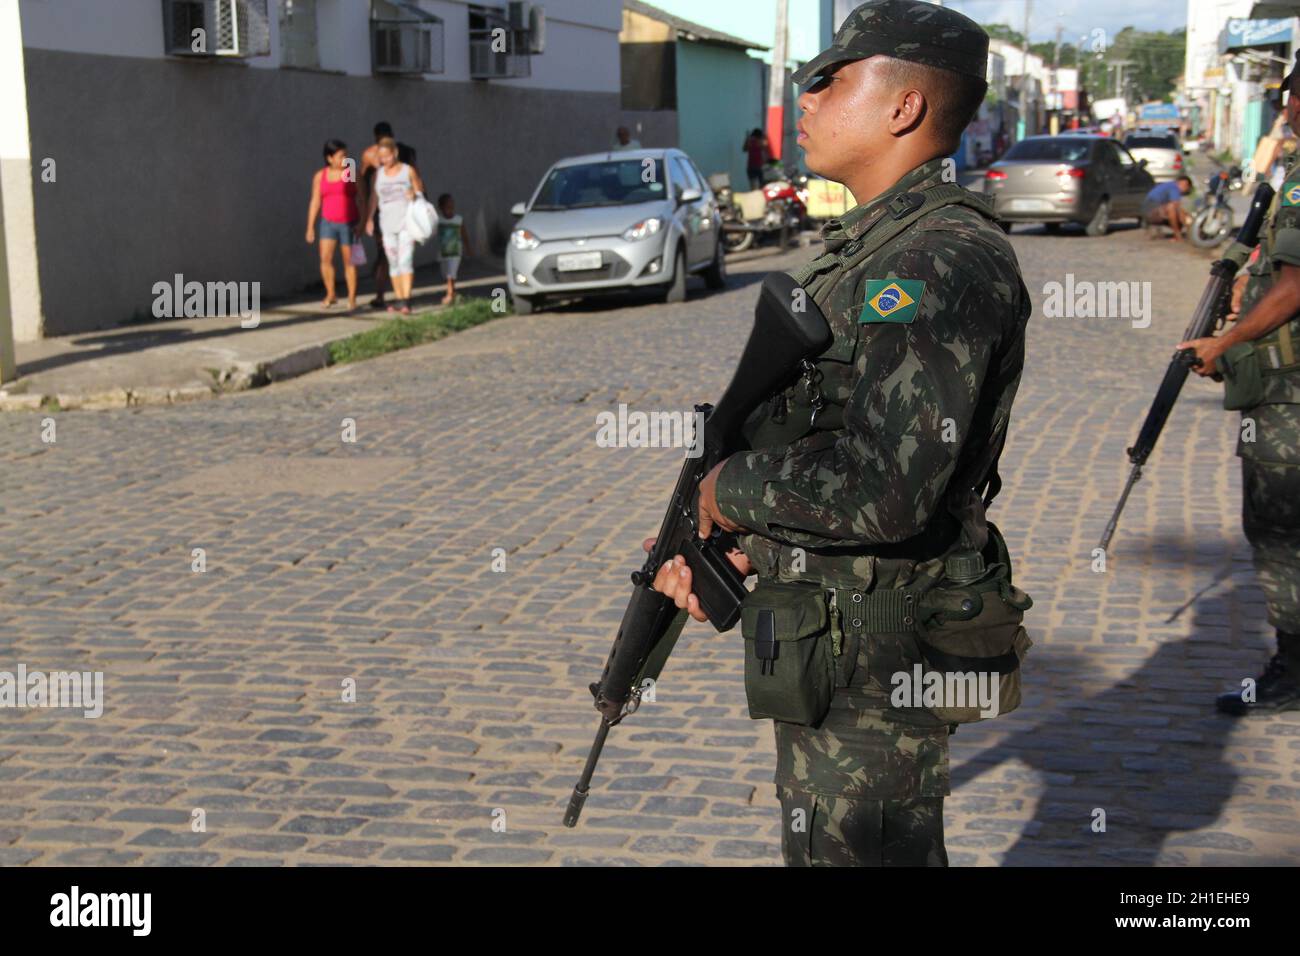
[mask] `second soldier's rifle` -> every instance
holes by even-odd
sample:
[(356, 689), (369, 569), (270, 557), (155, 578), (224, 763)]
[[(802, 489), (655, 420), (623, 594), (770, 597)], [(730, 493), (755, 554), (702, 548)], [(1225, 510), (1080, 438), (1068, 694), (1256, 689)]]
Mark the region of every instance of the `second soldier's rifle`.
[[(1190, 322), (1180, 341), (1189, 341), (1206, 337), (1222, 325), (1231, 304), (1233, 280), (1250, 251), (1257, 245), (1260, 230), (1275, 192), (1268, 183), (1261, 183), (1255, 191), (1249, 212), (1234, 242), (1222, 258), (1216, 260), (1210, 267), (1211, 276)], [(1132, 467), (1116, 507), (1103, 533), (1099, 546), (1104, 551), (1113, 537), (1122, 511), (1133, 487), (1141, 476), (1143, 467), (1151, 454), (1191, 369), (1200, 365), (1201, 361), (1192, 349), (1182, 349), (1174, 354), (1133, 446), (1126, 450)]]
[(685, 460), (654, 545), (640, 570), (631, 575), (634, 588), (600, 680), (589, 686), (602, 719), (579, 781), (575, 787), (564, 818), (565, 827), (575, 827), (587, 796), (590, 783), (610, 728), (639, 706), (644, 685), (658, 676), (685, 623), (686, 612), (651, 586), (660, 567), (680, 554), (692, 571), (692, 590), (698, 597), (700, 608), (718, 631), (728, 630), (739, 618), (745, 594), (744, 577), (726, 557), (736, 538), (715, 528), (709, 539), (699, 538), (697, 506), (699, 484), (715, 465), (746, 446), (740, 432), (743, 422), (757, 406), (811, 368), (808, 360), (822, 353), (833, 341), (830, 327), (814, 300), (785, 273), (772, 273), (763, 281), (754, 324), (730, 384), (717, 404), (696, 406), (704, 416), (703, 435), (695, 434), (696, 455)]

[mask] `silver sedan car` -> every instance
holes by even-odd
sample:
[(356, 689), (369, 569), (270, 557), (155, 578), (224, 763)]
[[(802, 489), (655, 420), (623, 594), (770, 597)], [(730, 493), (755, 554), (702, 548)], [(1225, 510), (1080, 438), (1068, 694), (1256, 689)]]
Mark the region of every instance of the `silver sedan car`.
[(1142, 161), (1137, 160), (1123, 147), (1106, 136), (1073, 135), (1033, 136), (1020, 141), (986, 171), (983, 191), (994, 203), (995, 215), (1008, 233), (1015, 222), (1042, 223), (1049, 232), (1055, 232), (1064, 223), (1082, 224), (1088, 236), (1104, 236), (1115, 219), (1127, 217), (1141, 218), (1143, 200), (1155, 184)]
[(676, 149), (638, 149), (586, 155), (560, 160), (548, 170), (528, 204), (518, 203), (511, 212), (519, 217), (505, 251), (508, 286), (516, 313), (528, 314), (548, 299), (578, 298), (596, 294), (644, 289), (669, 302), (684, 301), (687, 274), (701, 273), (710, 289), (725, 287), (724, 251), (720, 241), (720, 214), (712, 190), (686, 153)]

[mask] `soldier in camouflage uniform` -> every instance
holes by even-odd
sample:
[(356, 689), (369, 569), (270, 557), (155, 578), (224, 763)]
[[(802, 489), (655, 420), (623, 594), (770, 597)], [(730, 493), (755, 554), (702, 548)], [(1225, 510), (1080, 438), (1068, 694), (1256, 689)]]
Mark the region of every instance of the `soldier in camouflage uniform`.
[[(1242, 409), (1242, 430), (1237, 453), (1242, 458), (1244, 531), (1252, 547), (1258, 579), (1266, 597), (1269, 623), (1276, 629), (1277, 651), (1253, 686), (1253, 694), (1245, 688), (1220, 695), (1216, 703), (1219, 710), (1234, 715), (1264, 715), (1300, 708), (1300, 170), (1295, 153), (1287, 158), (1284, 184), (1276, 196), (1261, 238), (1257, 258), (1239, 282), (1244, 281), (1238, 320), (1220, 336), (1181, 343), (1179, 347), (1195, 348), (1202, 364), (1196, 369), (1202, 376), (1224, 371), (1222, 359), (1230, 349), (1245, 354), (1258, 373), (1256, 404)], [(1291, 129), (1300, 131), (1300, 69), (1294, 68), (1281, 84), (1288, 96), (1285, 111)]]
[[(988, 37), (977, 24), (954, 11), (917, 0), (873, 0), (851, 12), (829, 48), (795, 74), (795, 83), (818, 82), (801, 96), (800, 143), (811, 171), (847, 184), (862, 204), (824, 227), (825, 253), (793, 275), (826, 315), (835, 337), (805, 381), (778, 395), (746, 423), (752, 451), (733, 455), (704, 479), (699, 502), (702, 535), (714, 524), (743, 533), (740, 566), (767, 581), (809, 581), (862, 593), (937, 583), (966, 521), (986, 536), (979, 488), (1005, 436), (1007, 415), (1020, 379), (1030, 304), (1014, 252), (981, 198), (955, 185), (948, 160), (984, 95)], [(783, 852), (787, 865), (947, 865), (943, 836), (943, 798), (949, 791), (948, 724), (924, 710), (890, 708), (890, 674), (908, 670), (919, 658), (911, 631), (862, 633), (851, 603), (843, 609), (846, 645), (829, 711), (815, 727), (776, 720), (777, 786), (784, 813)], [(703, 620), (681, 558), (661, 568), (654, 586)], [(935, 189), (959, 200), (910, 218)], [(862, 253), (901, 221), (907, 227), (864, 257)]]

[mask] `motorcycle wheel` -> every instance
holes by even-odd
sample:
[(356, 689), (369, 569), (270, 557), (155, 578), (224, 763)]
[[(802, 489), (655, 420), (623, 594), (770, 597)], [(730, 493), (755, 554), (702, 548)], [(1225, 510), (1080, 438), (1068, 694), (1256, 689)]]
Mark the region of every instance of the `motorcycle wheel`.
[(1233, 227), (1233, 217), (1231, 209), (1227, 207), (1212, 207), (1198, 212), (1190, 225), (1188, 238), (1195, 247), (1205, 249), (1214, 248), (1227, 238)]
[(724, 230), (722, 234), (722, 241), (724, 248), (727, 253), (741, 252), (753, 245), (755, 233), (751, 231), (730, 231)]

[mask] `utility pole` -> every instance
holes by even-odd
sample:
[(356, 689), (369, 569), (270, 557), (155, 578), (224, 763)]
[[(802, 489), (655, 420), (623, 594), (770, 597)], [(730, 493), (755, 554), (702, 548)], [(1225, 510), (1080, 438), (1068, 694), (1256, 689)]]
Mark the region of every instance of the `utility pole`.
[(786, 70), (787, 0), (777, 0), (775, 34), (769, 83), (767, 113), (767, 134), (772, 156), (778, 160), (782, 158), (784, 134), (784, 122), (783, 107), (787, 87)]
[(1026, 113), (1028, 100), (1027, 93), (1029, 78), (1027, 64), (1029, 52), (1029, 26), (1032, 0), (1025, 0), (1021, 78), (1019, 94), (1019, 116), (1017, 126), (1017, 140), (1023, 139), (1026, 135), (1027, 125)]

